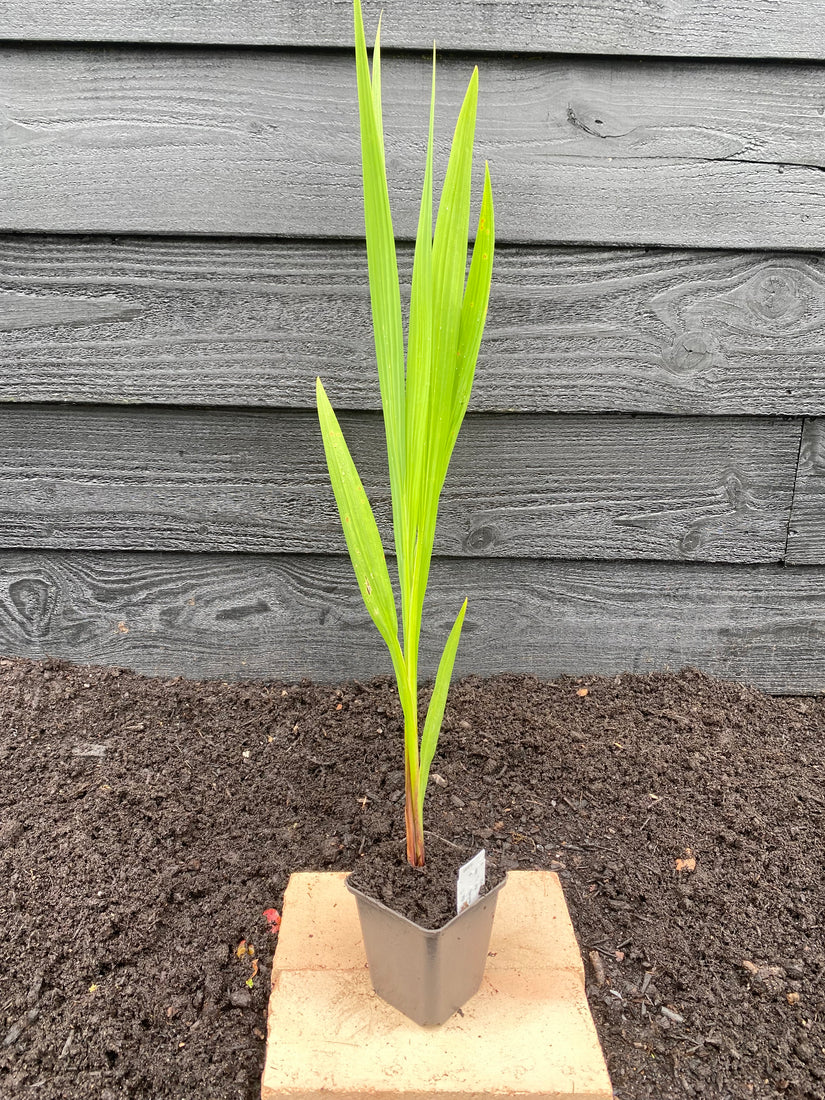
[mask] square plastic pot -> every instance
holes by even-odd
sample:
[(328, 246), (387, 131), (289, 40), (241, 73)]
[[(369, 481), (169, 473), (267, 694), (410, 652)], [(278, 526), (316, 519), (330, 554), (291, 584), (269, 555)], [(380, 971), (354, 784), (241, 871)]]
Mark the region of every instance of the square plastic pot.
[(357, 889), (347, 878), (346, 887), (355, 896), (372, 985), (376, 994), (422, 1027), (443, 1024), (478, 991), (483, 977), (499, 891), (505, 884), (506, 878), (439, 929), (425, 929)]

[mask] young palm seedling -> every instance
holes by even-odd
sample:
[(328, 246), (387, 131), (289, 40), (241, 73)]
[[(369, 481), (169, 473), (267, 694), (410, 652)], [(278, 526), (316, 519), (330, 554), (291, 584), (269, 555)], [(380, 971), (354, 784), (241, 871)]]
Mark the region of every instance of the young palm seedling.
[(430, 767), (436, 748), (467, 602), (462, 604), (444, 647), (423, 728), (419, 737), (418, 668), (422, 613), (431, 562), (439, 501), (453, 449), (469, 400), (488, 305), (494, 249), (494, 224), (491, 186), (487, 165), (477, 232), (467, 275), (472, 160), (478, 88), (478, 70), (473, 71), (458, 119), (433, 233), (433, 156), (435, 57), (433, 72), (424, 184), (416, 237), (405, 366), (400, 290), (384, 157), (380, 64), (380, 24), (376, 37), (370, 74), (360, 1), (354, 0), (357, 80), (361, 137), (365, 224), (374, 337), (387, 446), (395, 548), (401, 603), (402, 638), (400, 642), (396, 605), (381, 538), (365, 491), (320, 378), (316, 382), (317, 406), (329, 472), (351, 560), (366, 608), (390, 651), (404, 716), (405, 810), (408, 861), (414, 866), (424, 865), (423, 805)]

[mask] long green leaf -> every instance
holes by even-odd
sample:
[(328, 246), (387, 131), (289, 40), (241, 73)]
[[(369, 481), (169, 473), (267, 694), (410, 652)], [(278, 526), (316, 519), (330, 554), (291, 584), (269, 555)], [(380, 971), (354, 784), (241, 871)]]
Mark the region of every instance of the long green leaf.
[(419, 813), (423, 812), (423, 806), (431, 763), (435, 754), (461, 632), (468, 601), (465, 599), (449, 635), (440, 661), (428, 709), (422, 736), (418, 795), (419, 801)]
[(492, 192), (488, 166), (485, 162), (485, 175), (481, 209), (466, 288), (462, 304), (453, 395), (451, 404), (452, 418), (447, 450), (444, 456), (444, 475), (468, 405), (489, 303), (495, 243), (495, 228)]
[(399, 646), (396, 607), (380, 534), (370, 505), (336, 417), (319, 377), (316, 381), (316, 401), (328, 469), (351, 560), (366, 608), (389, 648), (395, 662)]
[(452, 423), (452, 406), (466, 262), (469, 221), (473, 142), (478, 90), (478, 73), (476, 68), (471, 77), (456, 126), (440, 201), (433, 243), (433, 335), (426, 437), (426, 472), (423, 477), (419, 503), (413, 605), (419, 608), (423, 606), (434, 540), (439, 498), (446, 470), (444, 459)]
[(430, 482), (436, 500), (429, 503), (434, 508), (441, 488), (436, 475), (443, 465), (443, 452), (448, 438), (466, 268), (469, 224), (473, 144), (478, 92), (478, 71), (476, 67), (471, 77), (456, 126), (440, 201), (433, 245), (434, 368), (430, 404), (431, 427)]
[(382, 13), (380, 14), (373, 47), (372, 86), (373, 110), (376, 122), (376, 128), (380, 151), (381, 163), (385, 166), (385, 157), (382, 108), (381, 81), (380, 41), (381, 31)]
[(408, 597), (404, 609), (404, 643), (408, 664), (417, 669), (418, 638), (421, 608), (414, 604), (415, 594), (413, 564), (416, 536), (420, 527), (428, 460), (429, 395), (432, 381), (433, 309), (433, 260), (432, 235), (434, 115), (435, 105), (435, 53), (434, 49), (427, 153), (414, 257), (411, 294), (406, 383), (406, 521), (407, 525), (405, 554), (408, 568), (404, 587)]
[(405, 422), (404, 353), (399, 281), (385, 166), (381, 106), (380, 57), (380, 39), (376, 38), (373, 59), (375, 78), (373, 83), (370, 77), (360, 0), (354, 0), (357, 78), (361, 139), (365, 226), (375, 347), (385, 427), (393, 508), (394, 536), (400, 571), (404, 570), (403, 535), (403, 497), (405, 474)]
[[(418, 407), (406, 418), (409, 426), (415, 417), (416, 430), (407, 447), (407, 453), (416, 455), (412, 473), (418, 491), (410, 495), (408, 514), (416, 535), (408, 632), (415, 646), (411, 663), (417, 662), (417, 645), (432, 553), (440, 492), (443, 481), (443, 455), (452, 423), (451, 411), (467, 248), (473, 143), (479, 75), (474, 69), (457, 121), (440, 202), (432, 248), (431, 266), (425, 267), (423, 250), (419, 264), (419, 250), (425, 236), (421, 222), (425, 215), (426, 189), (423, 197), (416, 248), (416, 264), (429, 285), (422, 285), (420, 299), (429, 291), (432, 300), (430, 353), (426, 392), (422, 384), (424, 371), (414, 373), (415, 399), (427, 408)], [(407, 401), (412, 400), (408, 363)], [(415, 263), (412, 296), (417, 295)], [(434, 109), (431, 97), (431, 126)], [(410, 363), (413, 355), (411, 342)]]

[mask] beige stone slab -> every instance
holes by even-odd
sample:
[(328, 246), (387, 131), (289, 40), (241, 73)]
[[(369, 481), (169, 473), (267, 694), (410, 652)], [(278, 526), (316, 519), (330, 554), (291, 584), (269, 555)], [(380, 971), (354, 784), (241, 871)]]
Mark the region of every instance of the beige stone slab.
[(585, 976), (581, 955), (558, 875), (548, 871), (510, 871), (506, 885), (499, 895), (487, 966), (487, 970), (512, 969), (527, 970), (546, 967), (575, 972), (584, 985)]
[(362, 1096), (411, 1100), (434, 1095), (443, 1100), (481, 1096), (570, 1097), (604, 1100), (612, 1096), (602, 1057), (579, 981), (570, 971), (502, 972), (486, 977), (478, 994), (444, 1025), (423, 1029), (373, 995), (367, 971), (281, 972), (273, 997), (270, 1049), (264, 1080), (263, 1100), (284, 1096), (304, 1100), (325, 1095), (351, 1098)]
[(262, 1086), (262, 1100), (356, 1100), (357, 1096), (377, 1100), (479, 1100), (483, 1097), (511, 1097), (538, 1100), (612, 1100), (612, 1091), (585, 995), (580, 956), (557, 876), (544, 872), (512, 872), (500, 897), (485, 977), (478, 993), (446, 1025), (424, 1029), (378, 998), (371, 989), (354, 901), (339, 874), (293, 874), (284, 900), (283, 917), (274, 967), (266, 1063)]
[(346, 872), (308, 873), (303, 872), (291, 874), (284, 898), (281, 927), (273, 966), (277, 970), (347, 970), (365, 967), (366, 961), (355, 900), (345, 886)]

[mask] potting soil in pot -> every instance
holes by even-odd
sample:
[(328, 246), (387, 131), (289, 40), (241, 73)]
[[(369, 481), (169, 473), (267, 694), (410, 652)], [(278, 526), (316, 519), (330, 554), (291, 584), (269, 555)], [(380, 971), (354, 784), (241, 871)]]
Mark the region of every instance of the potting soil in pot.
[[(475, 846), (467, 847), (446, 841), (430, 832), (426, 839), (424, 868), (414, 868), (407, 862), (405, 841), (372, 841), (368, 858), (357, 859), (351, 882), (357, 888), (422, 927), (430, 929), (440, 928), (457, 915), (457, 880), (459, 868), (483, 846), (477, 840)], [(500, 851), (494, 850), (486, 856), (486, 875), (482, 894), (494, 888), (505, 876)]]

